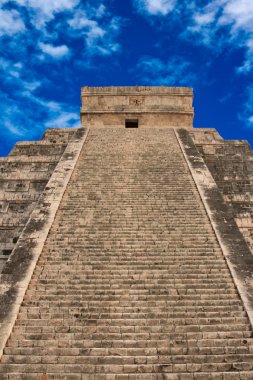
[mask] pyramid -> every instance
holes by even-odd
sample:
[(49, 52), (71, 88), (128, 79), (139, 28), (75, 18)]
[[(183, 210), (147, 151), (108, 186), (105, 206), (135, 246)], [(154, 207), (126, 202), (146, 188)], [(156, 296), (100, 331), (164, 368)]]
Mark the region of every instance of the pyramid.
[(253, 230), (252, 211), (253, 189), (253, 155), (247, 141), (224, 141), (215, 129), (193, 128), (192, 88), (162, 87), (82, 87), (81, 129), (48, 129), (39, 142), (18, 142), (8, 156), (0, 159), (0, 338), (0, 379), (51, 380), (161, 380), (253, 380)]

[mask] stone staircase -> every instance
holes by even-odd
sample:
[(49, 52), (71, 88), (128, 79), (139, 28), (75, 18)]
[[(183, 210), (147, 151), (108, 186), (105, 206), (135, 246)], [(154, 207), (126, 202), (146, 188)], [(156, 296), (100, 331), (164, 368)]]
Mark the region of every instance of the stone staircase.
[(143, 129), (97, 128), (90, 131), (28, 288), (13, 331), (7, 343), (0, 367), (0, 379), (29, 379), (146, 380), (152, 379), (189, 380), (235, 380), (253, 379), (253, 342), (250, 324), (217, 240), (182, 153), (173, 129)]

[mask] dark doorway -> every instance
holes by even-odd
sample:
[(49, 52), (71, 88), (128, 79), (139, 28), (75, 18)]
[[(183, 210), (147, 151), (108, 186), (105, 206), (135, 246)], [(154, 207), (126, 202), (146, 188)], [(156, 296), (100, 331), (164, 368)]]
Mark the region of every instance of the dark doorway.
[(138, 119), (126, 119), (125, 122), (125, 128), (138, 128)]

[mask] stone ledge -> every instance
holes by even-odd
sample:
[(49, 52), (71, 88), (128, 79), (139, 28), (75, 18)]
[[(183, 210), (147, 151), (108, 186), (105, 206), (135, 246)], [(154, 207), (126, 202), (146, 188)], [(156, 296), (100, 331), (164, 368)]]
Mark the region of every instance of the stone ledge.
[(82, 96), (105, 95), (132, 95), (130, 94), (139, 95), (148, 95), (152, 94), (157, 95), (161, 95), (165, 94), (168, 95), (172, 95), (193, 96), (193, 89), (189, 87), (177, 87), (155, 86), (128, 86), (96, 87), (92, 87), (84, 86), (81, 90)]
[(156, 109), (156, 110), (152, 111), (148, 108), (135, 109), (131, 107), (125, 107), (121, 109), (120, 110), (115, 108), (115, 109), (112, 108), (108, 110), (109, 109), (104, 109), (100, 108), (99, 110), (90, 108), (83, 108), (81, 109), (81, 113), (82, 115), (99, 114), (120, 114), (124, 113), (135, 114), (144, 114), (142, 113), (149, 114), (173, 114), (177, 115), (179, 114), (194, 115), (194, 113), (193, 109), (187, 111), (182, 108), (183, 109), (171, 109), (171, 110), (167, 108), (163, 109), (159, 109), (159, 105)]

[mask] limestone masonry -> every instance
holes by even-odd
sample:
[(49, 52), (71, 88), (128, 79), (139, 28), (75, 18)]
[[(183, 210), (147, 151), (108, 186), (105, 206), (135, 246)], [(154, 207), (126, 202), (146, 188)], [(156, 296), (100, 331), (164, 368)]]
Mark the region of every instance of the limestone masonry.
[(253, 156), (247, 141), (224, 141), (214, 129), (193, 129), (192, 89), (172, 87), (82, 87), (81, 129), (48, 129), (40, 142), (18, 142), (7, 158), (0, 158), (0, 379), (19, 380), (81, 380), (253, 380), (253, 223), (252, 212), (253, 190)]
[(192, 127), (193, 116), (192, 99), (192, 89), (188, 88), (164, 87), (99, 87), (95, 88), (83, 87), (82, 92), (81, 122), (83, 127), (123, 127), (126, 119), (138, 119), (139, 123), (139, 127), (149, 127), (153, 128), (166, 127)]

